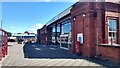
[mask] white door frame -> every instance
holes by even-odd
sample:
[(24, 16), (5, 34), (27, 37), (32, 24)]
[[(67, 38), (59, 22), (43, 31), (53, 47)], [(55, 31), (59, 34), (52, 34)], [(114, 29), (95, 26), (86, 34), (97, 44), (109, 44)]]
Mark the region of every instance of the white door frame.
[[(60, 35), (60, 48), (67, 50), (71, 49), (70, 48), (69, 39), (68, 35), (69, 36), (68, 34), (63, 34), (65, 35)], [(62, 42), (61, 40), (61, 37), (68, 37), (68, 42), (64, 42), (66, 41)], [(62, 43), (67, 43), (68, 44), (67, 47), (69, 48), (63, 47), (62, 48)]]

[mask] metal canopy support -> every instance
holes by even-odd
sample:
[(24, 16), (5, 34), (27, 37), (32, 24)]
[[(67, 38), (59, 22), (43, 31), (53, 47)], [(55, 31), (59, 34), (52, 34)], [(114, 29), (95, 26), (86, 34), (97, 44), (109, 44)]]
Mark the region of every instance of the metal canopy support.
[(55, 45), (57, 45), (57, 25), (55, 25)]
[(60, 22), (60, 36), (62, 33), (62, 24)]

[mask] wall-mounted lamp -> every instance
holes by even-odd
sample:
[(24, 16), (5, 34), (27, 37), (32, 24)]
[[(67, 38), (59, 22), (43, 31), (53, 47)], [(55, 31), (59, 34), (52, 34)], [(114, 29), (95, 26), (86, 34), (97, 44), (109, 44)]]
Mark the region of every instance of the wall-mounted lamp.
[(87, 16), (86, 15), (86, 13), (83, 13), (83, 17)]
[(74, 22), (76, 19), (76, 17), (73, 17)]

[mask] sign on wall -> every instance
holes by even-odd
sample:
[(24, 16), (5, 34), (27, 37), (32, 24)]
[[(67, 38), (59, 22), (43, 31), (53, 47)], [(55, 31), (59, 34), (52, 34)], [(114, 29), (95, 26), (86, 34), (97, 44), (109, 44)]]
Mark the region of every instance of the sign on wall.
[(77, 36), (77, 41), (81, 44), (83, 44), (83, 33), (78, 33)]

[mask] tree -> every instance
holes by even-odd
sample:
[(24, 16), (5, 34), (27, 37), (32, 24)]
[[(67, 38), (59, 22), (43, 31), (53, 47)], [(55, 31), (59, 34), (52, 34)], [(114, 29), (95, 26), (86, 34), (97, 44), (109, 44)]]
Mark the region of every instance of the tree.
[(8, 32), (8, 37), (11, 37), (12, 35), (12, 33)]
[(26, 33), (29, 35), (31, 33), (27, 31), (23, 32)]

